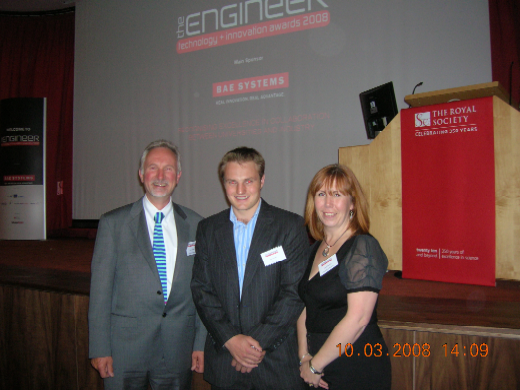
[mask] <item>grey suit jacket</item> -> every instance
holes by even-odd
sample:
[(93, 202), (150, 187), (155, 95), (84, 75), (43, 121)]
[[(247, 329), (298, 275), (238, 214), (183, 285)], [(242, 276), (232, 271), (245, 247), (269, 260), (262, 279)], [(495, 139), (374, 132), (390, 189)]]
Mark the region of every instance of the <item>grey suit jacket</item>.
[[(225, 210), (200, 222), (197, 232), (196, 254), (191, 287), (195, 303), (200, 317), (208, 330), (208, 336), (205, 347), (205, 367), (204, 378), (213, 385), (220, 387), (247, 388), (251, 382), (260, 389), (297, 389), (304, 384), (299, 375), (296, 322), (304, 306), (297, 293), (297, 286), (306, 268), (309, 252), (309, 245), (303, 219), (299, 215), (271, 206), (263, 199), (251, 243), (245, 271), (242, 294), (240, 299), (237, 265), (232, 223), (229, 218), (230, 210)], [(259, 342), (262, 348), (267, 351), (262, 363), (249, 374), (238, 373), (231, 365), (232, 357), (223, 344), (237, 334), (249, 335)], [(281, 245), (287, 259), (265, 267), (260, 254)]]
[(115, 375), (118, 369), (130, 370), (137, 368), (141, 370), (154, 365), (163, 357), (169, 370), (175, 373), (190, 369), (192, 350), (203, 350), (206, 332), (198, 317), (191, 296), (190, 285), (194, 256), (187, 256), (187, 243), (195, 240), (196, 227), (201, 217), (191, 210), (173, 203), (173, 209), (177, 232), (178, 248), (173, 281), (168, 302), (164, 304), (160, 280), (150, 241), (143, 205), (141, 199), (136, 202), (111, 211), (102, 216), (100, 220), (93, 257), (89, 309), (89, 354), (91, 358), (107, 356), (113, 356)]

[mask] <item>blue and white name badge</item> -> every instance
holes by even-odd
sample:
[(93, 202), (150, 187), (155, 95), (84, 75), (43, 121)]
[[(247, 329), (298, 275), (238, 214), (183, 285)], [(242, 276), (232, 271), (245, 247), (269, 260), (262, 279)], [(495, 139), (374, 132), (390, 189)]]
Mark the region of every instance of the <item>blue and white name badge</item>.
[(338, 261), (335, 253), (334, 255), (320, 263), (318, 266), (320, 275), (320, 277), (322, 276), (332, 269), (338, 265)]
[(285, 254), (283, 250), (282, 246), (278, 246), (261, 254), (262, 259), (264, 262), (265, 266), (268, 266), (277, 262), (285, 260), (286, 258)]
[(194, 242), (188, 242), (188, 245), (186, 250), (187, 256), (190, 256), (195, 255), (195, 247), (196, 241), (192, 241)]

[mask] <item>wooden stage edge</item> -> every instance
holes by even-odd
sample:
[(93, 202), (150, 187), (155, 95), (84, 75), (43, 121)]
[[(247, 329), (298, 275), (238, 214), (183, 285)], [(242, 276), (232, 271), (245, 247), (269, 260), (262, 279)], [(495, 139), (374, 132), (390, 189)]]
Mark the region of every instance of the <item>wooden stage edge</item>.
[[(397, 271), (389, 271), (384, 279), (378, 305), (378, 316), (380, 321), (389, 321), (395, 323), (437, 324), (456, 326), (499, 328), (509, 328), (520, 334), (520, 281), (497, 280), (496, 287), (490, 287), (396, 278)], [(42, 241), (0, 241), (0, 283), (10, 285), (82, 295), (88, 295), (90, 288), (90, 265), (94, 244), (94, 240), (82, 239), (63, 239)]]

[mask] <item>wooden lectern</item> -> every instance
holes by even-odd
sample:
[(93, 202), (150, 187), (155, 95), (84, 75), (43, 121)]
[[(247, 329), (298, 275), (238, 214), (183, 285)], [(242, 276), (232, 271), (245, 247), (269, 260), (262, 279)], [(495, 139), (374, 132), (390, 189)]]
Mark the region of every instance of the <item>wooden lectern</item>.
[[(494, 146), (495, 155), (496, 271), (496, 278), (520, 280), (520, 112), (509, 106), (507, 94), (498, 82), (481, 84), (406, 96), (405, 101), (414, 107), (482, 97), (493, 96)], [(389, 259), (389, 269), (402, 271), (402, 227), (401, 116), (399, 113), (379, 136), (369, 145), (345, 147), (339, 149), (339, 163), (349, 166), (356, 174), (367, 195), (370, 204), (371, 232), (380, 242)]]

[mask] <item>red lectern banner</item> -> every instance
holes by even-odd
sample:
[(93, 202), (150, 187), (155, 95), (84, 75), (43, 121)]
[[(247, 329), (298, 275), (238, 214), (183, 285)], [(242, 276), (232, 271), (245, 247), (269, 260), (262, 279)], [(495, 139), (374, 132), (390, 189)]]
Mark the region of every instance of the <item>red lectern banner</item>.
[(418, 279), (491, 286), (495, 286), (495, 192), (494, 169), (493, 104), (492, 97), (401, 110), (403, 229), (403, 277)]

